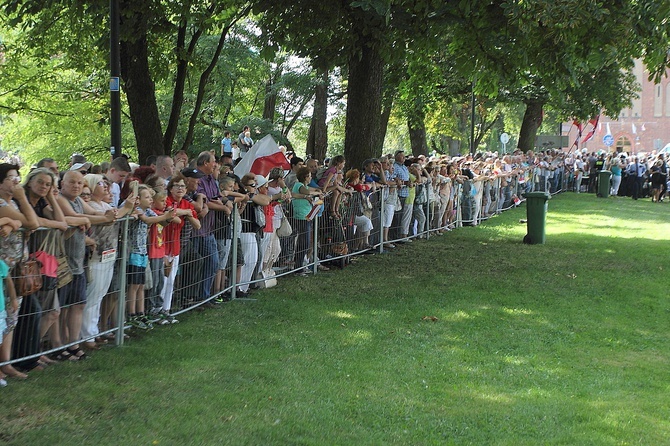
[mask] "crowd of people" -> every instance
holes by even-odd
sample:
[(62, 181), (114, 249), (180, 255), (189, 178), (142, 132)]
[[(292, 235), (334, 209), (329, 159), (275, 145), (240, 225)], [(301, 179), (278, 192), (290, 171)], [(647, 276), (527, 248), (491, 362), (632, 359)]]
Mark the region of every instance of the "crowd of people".
[[(234, 143), (222, 141), (222, 152), (204, 151), (191, 160), (186, 152), (149, 158), (143, 166), (132, 166), (124, 156), (95, 166), (76, 154), (62, 171), (53, 159), (41, 159), (22, 182), (17, 164), (0, 163), (0, 274), (4, 284), (0, 301), (0, 385), (6, 376), (21, 379), (58, 361), (78, 361), (114, 340), (120, 325), (139, 330), (178, 323), (177, 317), (184, 310), (213, 308), (233, 298), (248, 298), (258, 287), (271, 287), (281, 275), (303, 276), (345, 265), (352, 254), (392, 251), (400, 245), (447, 232), (460, 225), (475, 225), (485, 218), (517, 205), (528, 191), (558, 192), (566, 187), (582, 190), (582, 175), (605, 169), (638, 175), (640, 160), (608, 156), (592, 167), (578, 154), (550, 151), (506, 154), (482, 153), (462, 157), (438, 156), (409, 157), (401, 150), (364, 161), (363, 166), (345, 169), (346, 159), (340, 154), (324, 161), (288, 154), (290, 171), (277, 166), (264, 175), (252, 172), (235, 172)], [(57, 275), (44, 272), (40, 289), (23, 296), (16, 285), (20, 264), (43, 253), (58, 260)], [(661, 187), (654, 200), (662, 201), (666, 189)], [(237, 140), (246, 142), (244, 131)]]
[(651, 154), (629, 155), (625, 153), (606, 153), (602, 151), (588, 153), (584, 148), (581, 152), (571, 153), (565, 158), (565, 164), (571, 171), (571, 189), (578, 193), (583, 191), (594, 193), (598, 191), (599, 172), (604, 171), (610, 172), (609, 188), (609, 194), (615, 196), (630, 196), (635, 199), (651, 196), (653, 202), (662, 202), (668, 190), (668, 166), (664, 155), (653, 152)]

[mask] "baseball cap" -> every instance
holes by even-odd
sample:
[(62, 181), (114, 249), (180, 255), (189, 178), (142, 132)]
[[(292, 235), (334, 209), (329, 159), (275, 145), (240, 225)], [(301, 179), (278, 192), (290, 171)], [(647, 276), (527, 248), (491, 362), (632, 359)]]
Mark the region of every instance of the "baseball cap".
[(204, 175), (203, 173), (196, 169), (190, 168), (186, 168), (181, 171), (182, 175), (187, 178), (194, 178), (199, 179), (205, 176)]
[(71, 166), (69, 170), (74, 171), (86, 170), (87, 171), (91, 169), (92, 165), (92, 163), (88, 162), (84, 162), (82, 163), (76, 163)]

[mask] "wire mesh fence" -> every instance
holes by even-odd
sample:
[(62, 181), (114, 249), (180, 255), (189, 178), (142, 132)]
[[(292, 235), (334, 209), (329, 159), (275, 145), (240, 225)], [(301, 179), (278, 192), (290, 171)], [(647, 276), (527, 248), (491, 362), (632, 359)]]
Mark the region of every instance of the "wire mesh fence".
[[(476, 226), (488, 218), (519, 205), (523, 200), (523, 194), (535, 190), (547, 190), (554, 194), (573, 186), (578, 179), (559, 170), (549, 178), (531, 170), (502, 176), (454, 177), (448, 181), (431, 180), (412, 190), (381, 187), (368, 191), (350, 191), (315, 201), (307, 218), (295, 218), (290, 201), (272, 202), (263, 228), (253, 228), (248, 213), (216, 211), (216, 221), (210, 232), (195, 231), (188, 222), (173, 227), (160, 223), (143, 228), (129, 216), (109, 225), (95, 225), (88, 229), (70, 228), (66, 231), (42, 228), (31, 233), (21, 231), (14, 242), (22, 260), (30, 259), (40, 252), (46, 253), (38, 289), (13, 299), (9, 294), (5, 297), (3, 340), (0, 352), (0, 366), (11, 365), (27, 372), (47, 359), (73, 360), (87, 353), (82, 348), (97, 349), (103, 344), (122, 344), (128, 330), (151, 330), (154, 326), (176, 324), (181, 313), (233, 300), (248, 299), (252, 289), (271, 287), (288, 275), (318, 274), (322, 270), (347, 267), (354, 255), (382, 252), (417, 238), (428, 238), (464, 225)], [(147, 231), (146, 255), (139, 255), (133, 245), (137, 231)], [(13, 263), (6, 283), (16, 284), (26, 278)], [(84, 248), (67, 240), (82, 235), (91, 241)], [(56, 271), (47, 273), (44, 264), (55, 262)], [(83, 258), (83, 273), (76, 269), (77, 258)]]

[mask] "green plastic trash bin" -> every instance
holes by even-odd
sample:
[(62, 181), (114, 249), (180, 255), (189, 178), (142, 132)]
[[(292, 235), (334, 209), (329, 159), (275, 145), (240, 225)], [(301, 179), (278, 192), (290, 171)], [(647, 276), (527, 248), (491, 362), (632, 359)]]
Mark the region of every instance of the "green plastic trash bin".
[(612, 175), (611, 171), (602, 170), (598, 172), (598, 183), (597, 196), (603, 198), (608, 198), (610, 193), (610, 180)]
[(531, 244), (544, 244), (546, 239), (545, 232), (546, 216), (548, 208), (548, 201), (551, 197), (550, 193), (546, 192), (532, 192), (525, 194), (527, 211), (527, 234), (524, 238), (524, 243)]

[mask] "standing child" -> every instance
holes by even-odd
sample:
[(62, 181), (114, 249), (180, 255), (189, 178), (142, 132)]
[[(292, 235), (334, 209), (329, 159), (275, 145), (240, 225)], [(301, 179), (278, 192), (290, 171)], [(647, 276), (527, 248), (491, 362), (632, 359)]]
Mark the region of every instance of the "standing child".
[(127, 269), (129, 287), (128, 294), (128, 324), (143, 329), (151, 329), (152, 325), (144, 314), (144, 294), (145, 274), (148, 263), (148, 257), (147, 242), (149, 226), (168, 221), (174, 218), (175, 212), (171, 208), (159, 217), (152, 209), (154, 191), (145, 185), (139, 185), (138, 190), (138, 201), (137, 208), (139, 212), (137, 220), (131, 223), (129, 231), (129, 246), (130, 252)]
[[(175, 217), (169, 221), (163, 221), (158, 224), (151, 225), (149, 232), (149, 238), (148, 253), (153, 285), (149, 292), (149, 302), (151, 306), (149, 313), (152, 318), (158, 318), (158, 324), (163, 325), (170, 324), (168, 311), (163, 310), (163, 302), (162, 293), (164, 282), (165, 259), (166, 253), (165, 245), (164, 228), (170, 223), (175, 221), (179, 224), (179, 218)], [(167, 192), (158, 192), (154, 195), (152, 209), (157, 216), (163, 216), (166, 208)]]

